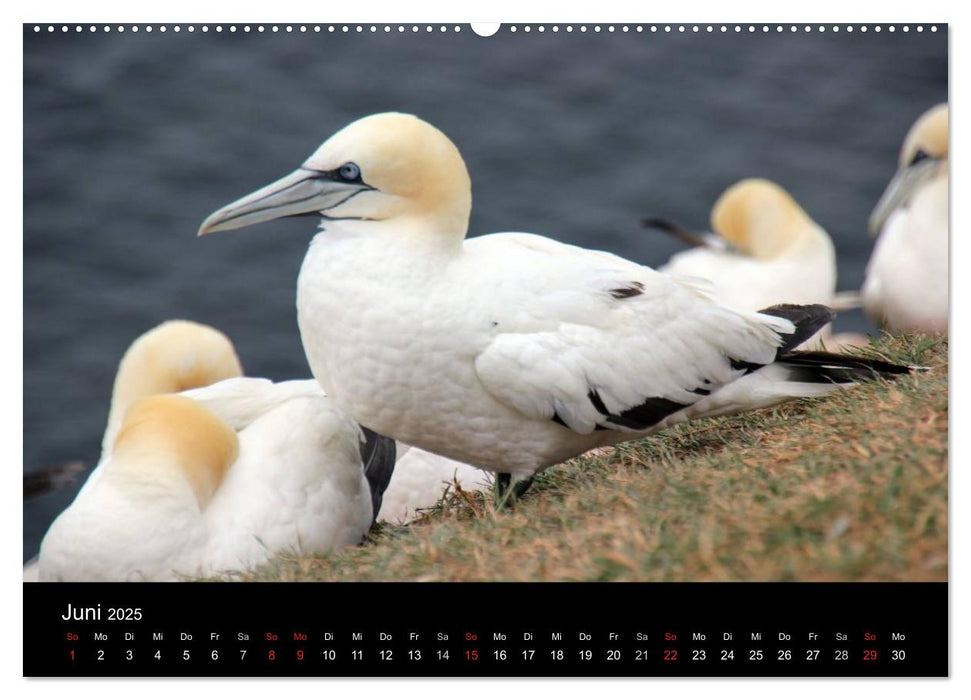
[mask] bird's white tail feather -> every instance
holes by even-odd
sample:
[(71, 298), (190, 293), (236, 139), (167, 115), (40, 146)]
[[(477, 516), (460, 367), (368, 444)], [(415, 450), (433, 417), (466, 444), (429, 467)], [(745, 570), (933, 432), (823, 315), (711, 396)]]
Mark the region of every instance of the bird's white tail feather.
[(846, 383), (791, 381), (791, 371), (783, 364), (773, 363), (740, 378), (692, 405), (685, 410), (685, 419), (691, 419), (729, 415), (772, 406), (794, 398), (820, 396), (852, 384)]

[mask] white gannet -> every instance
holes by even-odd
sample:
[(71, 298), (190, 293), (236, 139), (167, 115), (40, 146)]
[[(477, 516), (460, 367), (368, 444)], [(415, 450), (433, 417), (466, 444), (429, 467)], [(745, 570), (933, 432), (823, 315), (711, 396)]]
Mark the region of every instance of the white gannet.
[[(776, 304), (821, 304), (834, 308), (845, 304), (846, 294), (836, 295), (837, 265), (835, 249), (829, 234), (807, 214), (787, 191), (775, 182), (759, 178), (747, 178), (727, 188), (713, 205), (710, 216), (712, 234), (697, 234), (661, 219), (645, 219), (643, 225), (671, 233), (694, 246), (691, 250), (678, 253), (657, 270), (664, 273), (705, 279), (712, 283), (714, 294), (723, 305), (754, 311)], [(821, 339), (828, 346), (856, 345), (865, 344), (865, 339), (857, 334), (832, 335), (829, 325), (801, 346), (807, 349), (816, 346)]]
[[(136, 400), (155, 394), (174, 393), (242, 375), (242, 368), (234, 347), (228, 337), (216, 329), (206, 325), (184, 320), (171, 320), (162, 323), (139, 336), (130, 345), (122, 357), (114, 379), (106, 428), (102, 438), (102, 450), (96, 467), (82, 486), (79, 495), (99, 479), (110, 452), (124, 415)], [(31, 575), (36, 577), (36, 557), (24, 567), (32, 569)]]
[(409, 444), (498, 473), (501, 485), (528, 481), (534, 473), (593, 448), (635, 438), (685, 420), (765, 407), (795, 396), (817, 395), (876, 372), (897, 373), (908, 369), (864, 359), (818, 353), (792, 355), (790, 350), (832, 319), (825, 307), (779, 306), (766, 313), (740, 312), (722, 306), (699, 286), (604, 252), (586, 250), (527, 233), (501, 233), (465, 240), (471, 209), (471, 182), (458, 148), (440, 131), (412, 115), (388, 113), (361, 118), (329, 138), (297, 171), (213, 213), (203, 223), (198, 234), (235, 229), (284, 216), (318, 214), (322, 222), (303, 263), (297, 286), (298, 323), (311, 369), (329, 396), (364, 425)]
[(147, 331), (133, 341), (122, 357), (114, 380), (106, 429), (102, 439), (101, 462), (108, 456), (124, 415), (136, 400), (156, 394), (173, 393), (208, 385), (222, 380), (242, 376), (243, 370), (233, 344), (225, 334), (207, 325), (185, 320), (171, 320), (162, 323)]
[[(274, 553), (327, 551), (362, 541), (378, 506), (364, 468), (369, 465), (387, 481), (394, 455), (392, 440), (367, 440), (372, 449), (362, 451), (362, 432), (353, 420), (323, 395), (315, 381), (282, 382), (240, 377), (241, 368), (230, 340), (214, 329), (189, 322), (168, 322), (139, 338), (126, 353), (116, 379), (102, 460), (72, 503), (55, 521), (42, 542), (39, 558), (39, 580), (166, 580), (236, 571), (264, 563)], [(192, 386), (205, 386), (176, 395), (168, 393)]]
[[(136, 400), (153, 394), (177, 392), (242, 374), (242, 368), (232, 343), (226, 336), (214, 328), (189, 321), (173, 320), (163, 323), (138, 337), (125, 352), (115, 375), (106, 429), (102, 438), (102, 450), (98, 465), (81, 488), (81, 493), (98, 480), (125, 413)], [(38, 580), (38, 556), (24, 565), (24, 581)]]
[(948, 235), (949, 231), (948, 154), (948, 105), (940, 104), (925, 112), (911, 128), (906, 137), (899, 158), (899, 168), (871, 215), (868, 230), (877, 237), (866, 271), (862, 294), (864, 308), (874, 321), (892, 332), (942, 333), (948, 331)]
[[(717, 299), (725, 305), (753, 311), (781, 303), (830, 305), (836, 289), (836, 255), (831, 239), (824, 229), (814, 222), (785, 189), (770, 180), (752, 178), (742, 180), (725, 190), (712, 207), (710, 218), (713, 235), (697, 237), (701, 245), (675, 255), (658, 271), (670, 274), (704, 278), (712, 282)], [(682, 230), (656, 219), (644, 223), (678, 233)]]

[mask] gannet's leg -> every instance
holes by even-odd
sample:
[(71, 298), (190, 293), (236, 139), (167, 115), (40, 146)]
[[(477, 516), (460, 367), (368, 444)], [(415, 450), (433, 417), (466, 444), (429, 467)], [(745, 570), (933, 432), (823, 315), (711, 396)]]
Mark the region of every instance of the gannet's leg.
[(494, 485), (494, 500), (497, 507), (500, 508), (513, 505), (517, 499), (521, 498), (528, 490), (533, 482), (533, 475), (512, 483), (512, 475), (508, 473), (497, 473)]
[(499, 507), (503, 505), (508, 496), (511, 477), (510, 473), (503, 473), (501, 472), (496, 474), (493, 486), (493, 495), (495, 504)]
[(516, 498), (521, 498), (526, 493), (533, 483), (534, 477), (531, 476), (519, 481), (514, 484), (513, 487), (514, 494)]

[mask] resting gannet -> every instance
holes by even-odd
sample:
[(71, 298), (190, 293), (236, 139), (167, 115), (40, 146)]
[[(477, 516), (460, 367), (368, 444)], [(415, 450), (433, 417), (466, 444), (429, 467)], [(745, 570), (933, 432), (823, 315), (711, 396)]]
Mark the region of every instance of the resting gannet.
[(868, 230), (877, 237), (866, 271), (862, 294), (864, 308), (875, 322), (893, 332), (943, 333), (948, 331), (948, 234), (949, 230), (948, 157), (948, 105), (940, 104), (930, 109), (919, 118), (907, 134), (899, 158), (899, 168), (871, 215)]
[(185, 320), (173, 320), (164, 322), (139, 336), (128, 348), (122, 358), (115, 377), (106, 429), (102, 441), (102, 461), (109, 453), (123, 416), (135, 401), (146, 396), (163, 393), (174, 393), (214, 383), (221, 380), (242, 375), (242, 367), (232, 342), (221, 332), (209, 326)]
[[(102, 449), (98, 464), (81, 489), (81, 493), (99, 479), (125, 412), (140, 398), (153, 394), (175, 392), (243, 374), (240, 362), (231, 341), (222, 333), (208, 326), (188, 321), (174, 320), (163, 323), (138, 337), (125, 352), (117, 370), (113, 386), (107, 425), (102, 440)], [(38, 556), (24, 565), (24, 581), (35, 581), (39, 579)]]
[[(316, 382), (282, 382), (240, 377), (241, 369), (230, 340), (214, 329), (186, 322), (168, 322), (138, 339), (124, 357), (116, 380), (102, 460), (71, 505), (54, 522), (42, 542), (39, 558), (40, 581), (161, 581), (229, 573), (259, 565), (278, 552), (322, 552), (361, 542), (380, 504), (364, 471), (371, 466), (386, 486), (394, 456), (393, 441), (373, 435), (363, 451), (360, 427), (322, 394)], [(166, 393), (196, 385), (205, 387), (178, 394)]]
[[(837, 271), (835, 250), (829, 234), (808, 215), (784, 188), (766, 179), (748, 178), (731, 185), (716, 201), (710, 214), (712, 233), (693, 233), (662, 219), (645, 219), (643, 225), (670, 233), (695, 246), (690, 250), (676, 254), (657, 270), (669, 274), (701, 278), (710, 281), (715, 295), (723, 305), (754, 311), (776, 304), (822, 304), (835, 309), (860, 306), (855, 293), (836, 293)], [(822, 342), (827, 346), (866, 345), (866, 339), (858, 334), (833, 334), (827, 325), (800, 347), (810, 349)]]
[[(807, 215), (786, 190), (768, 179), (744, 179), (730, 187), (716, 200), (711, 212), (711, 224), (714, 235), (698, 236), (699, 246), (677, 254), (658, 270), (670, 274), (703, 278), (712, 282), (718, 301), (726, 305), (753, 311), (781, 303), (830, 305), (836, 289), (836, 255), (830, 236)], [(678, 233), (682, 229), (658, 220), (649, 220), (644, 224)]]
[(534, 473), (591, 449), (639, 437), (682, 421), (768, 406), (793, 397), (817, 395), (871, 374), (906, 372), (907, 368), (825, 353), (792, 354), (790, 350), (832, 319), (825, 307), (777, 306), (764, 313), (738, 311), (722, 306), (700, 286), (604, 252), (587, 250), (526, 233), (501, 233), (465, 240), (471, 209), (471, 180), (457, 148), (441, 131), (412, 115), (385, 113), (359, 119), (326, 140), (297, 171), (213, 213), (201, 224), (199, 235), (234, 229), (285, 216), (319, 215), (322, 224), (304, 260), (297, 285), (298, 322), (311, 370), (331, 398), (362, 424), (411, 445), (497, 473), (500, 485), (525, 487)]

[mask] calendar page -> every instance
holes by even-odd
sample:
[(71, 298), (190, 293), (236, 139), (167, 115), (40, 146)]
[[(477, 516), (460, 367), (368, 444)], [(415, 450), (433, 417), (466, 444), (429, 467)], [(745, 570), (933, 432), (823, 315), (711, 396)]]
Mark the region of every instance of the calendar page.
[(948, 676), (948, 24), (883, 24), (130, 24), (25, 24), (23, 28), (24, 514), (24, 676), (51, 676)]

